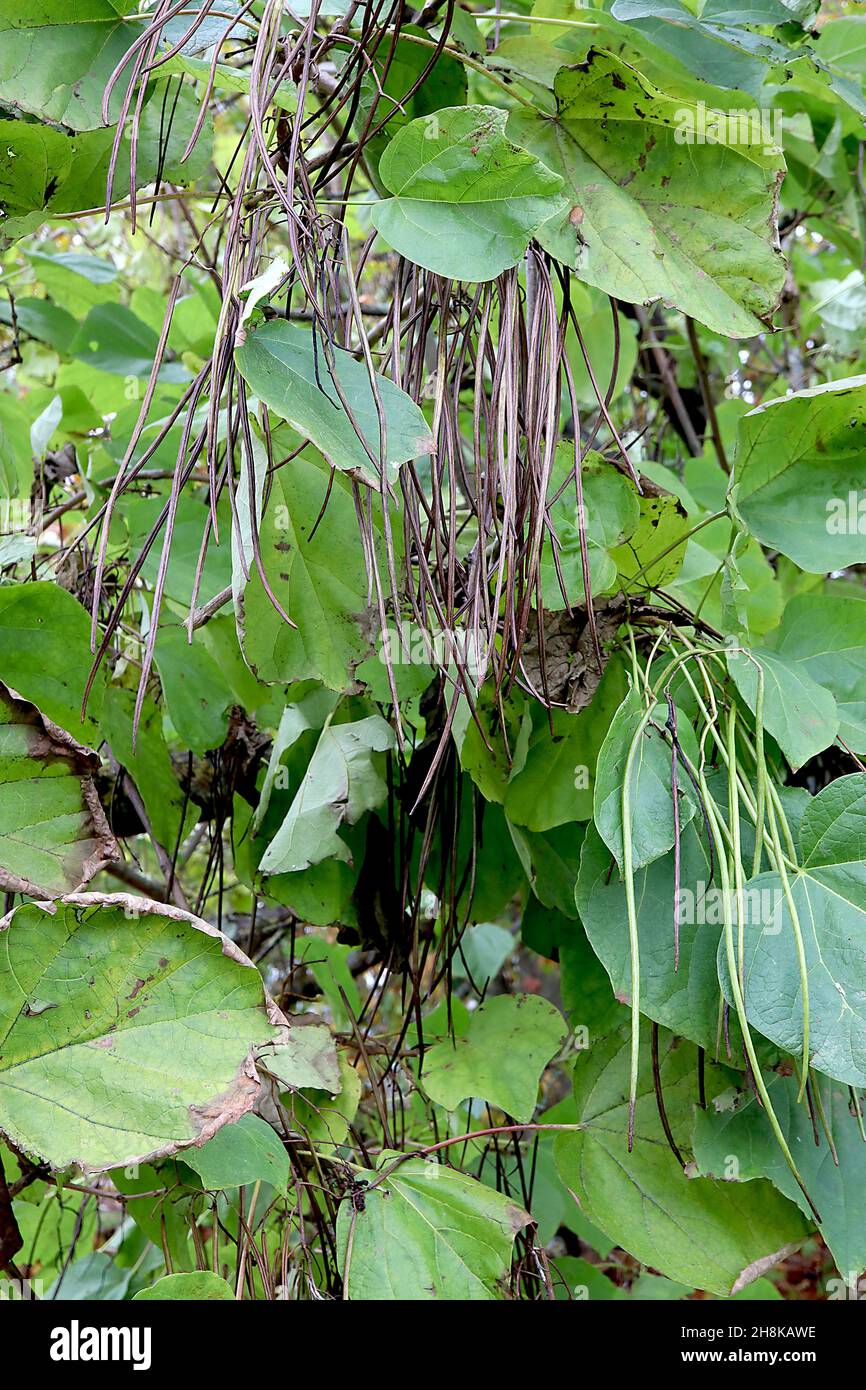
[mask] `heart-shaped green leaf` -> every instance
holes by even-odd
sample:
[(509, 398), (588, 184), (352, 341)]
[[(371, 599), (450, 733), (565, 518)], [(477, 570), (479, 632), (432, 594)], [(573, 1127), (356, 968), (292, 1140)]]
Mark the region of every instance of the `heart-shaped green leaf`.
[(512, 144), (505, 136), (506, 113), (490, 106), (451, 107), (410, 122), (390, 142), (379, 163), (379, 178), (394, 196), (376, 205), (372, 219), (385, 241), (404, 257), (436, 273), (460, 280), (479, 281), (491, 280), (518, 262), (535, 232), (562, 202), (559, 193), (563, 180), (532, 155)]

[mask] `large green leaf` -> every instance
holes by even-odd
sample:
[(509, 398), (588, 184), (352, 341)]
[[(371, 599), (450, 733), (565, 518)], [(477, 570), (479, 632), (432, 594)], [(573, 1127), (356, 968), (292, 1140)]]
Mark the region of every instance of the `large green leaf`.
[(87, 677), (91, 666), (89, 615), (72, 595), (52, 581), (0, 586), (0, 672), (4, 681), (20, 695), (36, 704), (45, 715), (63, 728), (95, 738), (104, 689), (104, 679), (97, 677), (90, 695), (87, 720), (82, 724), (81, 709)]
[[(77, 131), (101, 128), (103, 94), (110, 75), (142, 30), (137, 23), (123, 20), (108, 0), (77, 0), (73, 7), (62, 0), (0, 0), (0, 102)], [(132, 65), (115, 85), (111, 103), (111, 119), (116, 121)]]
[(732, 108), (730, 114), (735, 120), (761, 121), (765, 141), (771, 145), (780, 142), (779, 112), (765, 107), (772, 82), (790, 85), (799, 110), (812, 97), (830, 106), (853, 124), (866, 114), (866, 104), (860, 82), (848, 76), (844, 64), (829, 63), (823, 45), (783, 43), (783, 32), (773, 37), (748, 26), (785, 26), (790, 35), (795, 22), (807, 27), (817, 6), (814, 0), (748, 0), (744, 3), (732, 3), (728, 0), (704, 0), (698, 16), (680, 0), (615, 0), (611, 14), (636, 26), (641, 33), (665, 50), (702, 82), (754, 93), (758, 104), (750, 108)]
[[(660, 1121), (649, 1056), (649, 1038), (645, 1034), (638, 1088), (633, 1151), (627, 1149), (629, 1070), (629, 1040), (616, 1033), (579, 1059), (575, 1069), (575, 1096), (581, 1132), (558, 1136), (555, 1145), (557, 1166), (564, 1183), (576, 1194), (586, 1215), (640, 1261), (681, 1282), (725, 1297), (737, 1292), (779, 1261), (805, 1234), (808, 1226), (797, 1209), (765, 1181), (740, 1185), (686, 1176), (667, 1144)], [(697, 1049), (663, 1034), (660, 1040), (660, 1074), (667, 1116), (676, 1142), (687, 1159), (697, 1088)], [(725, 1073), (711, 1065), (706, 1068), (706, 1094), (711, 1097), (725, 1086)]]
[(764, 544), (783, 553), (808, 572), (824, 573), (866, 560), (866, 526), (861, 526), (858, 504), (862, 482), (862, 462), (866, 425), (866, 376), (821, 384), (765, 403), (741, 418), (733, 478), (735, 506), (751, 532)]
[(310, 678), (318, 679), (333, 690), (349, 689), (352, 679), (351, 665), (366, 657), (368, 645), (357, 619), (367, 608), (367, 581), (353, 500), (345, 479), (335, 477), (324, 515), (316, 527), (330, 484), (327, 466), (303, 453), (275, 473), (270, 498), (260, 529), (261, 555), (272, 592), (297, 626), (291, 629), (273, 605), (254, 564), (245, 587), (236, 570), (238, 630), (245, 658), (252, 672), (262, 681), (283, 683)]
[(545, 1067), (560, 1046), (565, 1033), (565, 1025), (561, 1013), (545, 999), (534, 995), (513, 996), (499, 995), (488, 1000), (472, 1015), (466, 1035), (437, 1043), (425, 1053), (422, 1083), (431, 1099), (453, 1111), (462, 1101), (475, 1097), (482, 1098), (521, 1121), (531, 1120), (537, 1101), (539, 1080)]
[[(108, 130), (68, 136), (50, 126), (15, 120), (0, 120), (0, 219), (5, 235), (16, 236), (35, 228), (48, 213), (49, 208), (62, 202), (64, 211), (74, 210), (76, 202), (85, 207), (98, 206), (100, 185), (104, 202), (112, 135)], [(104, 166), (105, 175), (99, 182), (91, 181), (91, 171), (96, 161)]]
[(118, 849), (106, 821), (93, 780), (100, 760), (45, 717), (31, 703), (15, 698), (0, 683), (0, 888), (37, 897), (48, 897), (82, 888), (104, 862), (118, 857)]
[[(802, 934), (809, 988), (809, 1047), (812, 1066), (829, 1076), (852, 1085), (866, 1085), (866, 829), (866, 774), (857, 773), (835, 780), (813, 799), (804, 812), (799, 832), (800, 868), (788, 876)], [(779, 876), (769, 871), (747, 882), (747, 894), (761, 893), (775, 908), (744, 924), (744, 994), (747, 1016), (752, 1026), (790, 1054), (800, 1055), (803, 1044), (803, 1007), (799, 961), (790, 912)], [(731, 992), (723, 941), (719, 953), (719, 974), (729, 1001)]]
[(76, 1164), (93, 1172), (133, 1164), (150, 1157), (170, 1155), (206, 1139), (251, 1108), (260, 1089), (253, 1062), (256, 1047), (278, 1038), (281, 1016), (268, 1001), (259, 973), (232, 942), (201, 920), (179, 910), (123, 895), (91, 895), (67, 899), (49, 909), (33, 905), (20, 907), (4, 920), (0, 943), (6, 967), (0, 978), (0, 1032), (4, 1038), (0, 1075), (0, 1128), (18, 1147), (61, 1168)]
[(263, 1181), (285, 1192), (291, 1178), (291, 1165), (284, 1145), (271, 1126), (257, 1115), (248, 1113), (233, 1123), (225, 1125), (202, 1146), (184, 1150), (182, 1160), (200, 1176), (204, 1189), (220, 1191)]
[(841, 586), (827, 593), (798, 595), (787, 603), (776, 639), (776, 650), (781, 657), (830, 692), (835, 699), (839, 717), (838, 737), (857, 754), (866, 751), (866, 604), (858, 600), (859, 591)]
[[(822, 1128), (814, 1128), (807, 1104), (797, 1102), (797, 1078), (780, 1076), (771, 1078), (767, 1088), (778, 1121), (821, 1218), (819, 1227), (840, 1272), (857, 1277), (866, 1266), (866, 1207), (860, 1198), (866, 1178), (866, 1148), (852, 1110), (849, 1090), (818, 1077), (812, 1082), (820, 1087), (822, 1105), (835, 1150), (836, 1161)], [(743, 1182), (766, 1176), (809, 1217), (808, 1205), (778, 1145), (765, 1112), (752, 1094), (720, 1095), (718, 1104), (696, 1114), (694, 1141), (696, 1162), (703, 1175)]]
[[(535, 0), (532, 14), (546, 21), (543, 28), (532, 26), (530, 31), (519, 35), (510, 27), (487, 61), (495, 68), (528, 80), (539, 109), (555, 113), (554, 80), (564, 64), (573, 65), (586, 60), (590, 51), (600, 48), (630, 64), (656, 85), (672, 95), (680, 95), (692, 102), (702, 99), (714, 107), (728, 106), (728, 94), (716, 82), (712, 85), (695, 78), (686, 64), (678, 60), (663, 45), (648, 38), (643, 30), (614, 19), (608, 7), (588, 9), (574, 0)], [(584, 21), (579, 27), (572, 23), (576, 19)]]
[[(668, 853), (634, 874), (640, 960), (640, 1010), (650, 1018), (711, 1051), (717, 1043), (720, 997), (716, 959), (723, 918), (719, 892), (711, 885), (708, 857), (694, 820), (681, 833), (679, 895), (679, 967), (675, 970), (674, 914), (677, 903), (674, 857)], [(625, 887), (611, 859), (611, 854), (593, 826), (588, 827), (575, 893), (579, 915), (592, 947), (608, 972), (616, 998), (628, 1002), (632, 987)]]
[(814, 680), (802, 664), (790, 662), (775, 652), (756, 647), (747, 652), (734, 650), (728, 653), (727, 665), (737, 689), (752, 711), (756, 711), (760, 668), (764, 675), (763, 719), (765, 728), (775, 739), (795, 770), (832, 744), (839, 730), (839, 714), (832, 693)]
[(829, 22), (822, 25), (820, 37), (820, 53), (823, 58), (844, 70), (863, 78), (866, 74), (866, 16), (853, 14), (837, 18), (831, 18)]
[(34, 478), (34, 464), (28, 436), (29, 415), (22, 402), (8, 392), (0, 396), (0, 495), (4, 498), (29, 498)]
[(393, 196), (375, 206), (372, 219), (385, 241), (407, 259), (439, 274), (464, 281), (489, 281), (516, 264), (539, 227), (563, 201), (560, 195), (563, 180), (538, 160), (505, 138), (506, 113), (491, 106), (452, 107), (409, 122), (390, 142), (379, 163), (379, 177)]
[[(325, 346), (309, 329), (276, 318), (250, 330), (235, 353), (239, 370), (255, 395), (318, 447), (330, 464), (377, 487), (381, 486), (383, 421), (385, 476), (392, 479), (402, 463), (433, 451), (433, 437), (419, 407), (389, 379), (376, 374), (374, 391), (366, 366), (341, 348)], [(340, 392), (348, 405), (354, 424), (342, 402)], [(333, 371), (329, 363), (329, 354), (333, 354)]]
[(753, 336), (774, 311), (785, 275), (775, 228), (775, 199), (784, 164), (778, 151), (765, 152), (758, 132), (750, 142), (726, 145), (677, 143), (677, 130), (693, 105), (659, 91), (635, 70), (609, 54), (590, 49), (585, 63), (559, 70), (555, 80), (556, 119), (520, 111), (510, 116), (509, 136), (563, 176), (568, 196), (565, 208), (554, 212), (536, 234), (542, 245), (589, 283), (628, 302), (649, 303), (660, 298), (728, 336)]
[[(364, 1210), (356, 1212), (350, 1200), (342, 1202), (337, 1220), (337, 1239), (345, 1297), (355, 1300), (422, 1301), (489, 1301), (502, 1297), (514, 1237), (528, 1224), (530, 1216), (502, 1194), (455, 1170), (419, 1159), (405, 1160), (365, 1194)], [(401, 1156), (387, 1151), (380, 1157), (380, 1174)]]

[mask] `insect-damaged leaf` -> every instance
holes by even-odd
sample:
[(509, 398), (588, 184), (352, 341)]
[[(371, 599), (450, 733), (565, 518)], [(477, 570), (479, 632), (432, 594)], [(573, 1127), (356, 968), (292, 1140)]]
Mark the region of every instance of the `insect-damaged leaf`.
[(737, 337), (757, 334), (775, 306), (785, 277), (776, 228), (776, 195), (784, 167), (780, 151), (764, 152), (765, 136), (758, 130), (746, 132), (751, 138), (737, 144), (677, 143), (677, 128), (694, 104), (661, 92), (634, 69), (609, 54), (590, 49), (585, 63), (559, 70), (555, 80), (557, 118), (518, 111), (510, 117), (508, 135), (564, 177), (568, 199), (564, 210), (554, 210), (536, 235), (544, 249), (577, 271), (578, 277), (626, 302), (649, 303), (659, 299), (689, 314), (717, 332)]
[(618, 572), (619, 583), (628, 590), (640, 593), (652, 588), (666, 586), (678, 576), (683, 566), (691, 522), (679, 498), (643, 475), (640, 480), (642, 493), (638, 500), (638, 522), (623, 544), (611, 552)]
[(97, 755), (76, 742), (71, 736), (43, 716), (33, 704), (17, 698), (0, 683), (0, 888), (41, 898), (81, 889), (103, 863), (118, 857), (118, 849), (108, 825), (92, 778), (100, 763)]
[[(504, 1195), (449, 1167), (415, 1158), (399, 1163), (388, 1177), (363, 1194), (363, 1210), (355, 1210), (355, 1199), (347, 1198), (340, 1206), (337, 1224), (337, 1240), (345, 1297), (356, 1300), (493, 1300), (502, 1296), (501, 1282), (506, 1275), (514, 1238), (532, 1218)], [(380, 1158), (379, 1175), (401, 1155), (386, 1151)]]
[(0, 1128), (17, 1147), (61, 1169), (74, 1164), (97, 1172), (174, 1154), (209, 1137), (253, 1107), (260, 1087), (254, 1064), (255, 1048), (284, 1037), (285, 1020), (266, 995), (259, 972), (232, 942), (201, 920), (172, 907), (122, 895), (81, 894), (48, 906), (22, 905), (6, 917), (0, 928), (0, 949), (5, 967), (0, 975)]

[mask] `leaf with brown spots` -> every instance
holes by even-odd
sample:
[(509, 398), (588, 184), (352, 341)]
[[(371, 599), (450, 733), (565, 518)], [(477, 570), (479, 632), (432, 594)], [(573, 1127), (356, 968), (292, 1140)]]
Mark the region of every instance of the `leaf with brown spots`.
[(57, 1169), (75, 1165), (93, 1173), (170, 1155), (209, 1139), (218, 1129), (250, 1111), (261, 1091), (254, 1060), (261, 1045), (286, 1041), (288, 1025), (266, 993), (258, 971), (234, 943), (205, 922), (175, 908), (124, 895), (81, 894), (50, 904), (26, 904), (0, 922), (0, 1129), (21, 1151), (38, 1156)]
[(780, 151), (769, 145), (758, 121), (729, 144), (688, 142), (686, 136), (699, 128), (700, 112), (695, 104), (659, 91), (640, 73), (610, 54), (591, 49), (584, 63), (560, 69), (555, 78), (556, 118), (520, 110), (509, 118), (508, 136), (564, 178), (565, 209), (554, 207), (536, 235), (543, 248), (576, 271), (579, 278), (624, 301), (649, 304), (658, 300), (684, 311), (719, 333), (746, 338), (759, 332), (775, 310), (784, 280), (784, 263), (779, 251), (775, 204), (785, 165)]

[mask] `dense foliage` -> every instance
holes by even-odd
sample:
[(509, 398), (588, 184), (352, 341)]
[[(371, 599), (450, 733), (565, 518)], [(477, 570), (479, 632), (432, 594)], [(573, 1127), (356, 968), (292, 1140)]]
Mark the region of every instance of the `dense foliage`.
[(813, 0), (518, 0), (494, 13), (434, 0), (415, 10), (398, 0), (0, 0), (0, 884), (7, 896), (0, 936), (0, 1289), (86, 1299), (563, 1299), (855, 1297), (866, 1260), (866, 589), (866, 172), (866, 19), (857, 6)]

